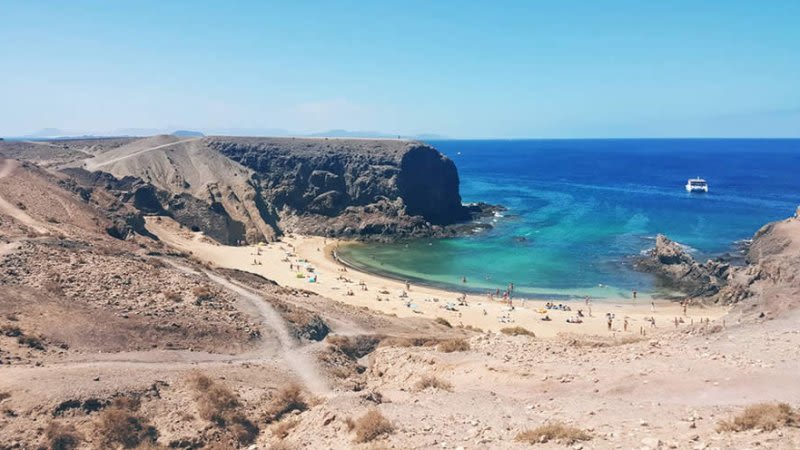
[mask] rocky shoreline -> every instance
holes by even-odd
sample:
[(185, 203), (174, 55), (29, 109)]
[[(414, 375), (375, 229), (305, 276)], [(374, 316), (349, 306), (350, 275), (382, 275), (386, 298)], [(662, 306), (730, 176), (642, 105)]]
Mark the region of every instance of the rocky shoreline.
[(800, 292), (800, 251), (800, 219), (796, 215), (785, 220), (769, 223), (756, 232), (752, 239), (739, 243), (744, 256), (729, 253), (703, 263), (696, 261), (686, 248), (662, 235), (658, 235), (655, 247), (634, 260), (633, 269), (654, 275), (658, 285), (682, 292), (685, 298), (698, 303), (741, 304), (741, 310), (765, 316), (792, 308), (798, 303), (797, 296)]

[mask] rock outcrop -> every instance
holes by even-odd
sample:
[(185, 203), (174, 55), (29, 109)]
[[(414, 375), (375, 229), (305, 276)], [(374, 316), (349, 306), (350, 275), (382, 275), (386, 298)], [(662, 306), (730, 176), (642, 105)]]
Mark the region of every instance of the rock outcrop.
[(698, 263), (684, 247), (662, 235), (657, 235), (655, 247), (634, 262), (634, 266), (637, 270), (655, 275), (659, 286), (666, 288), (679, 291), (691, 297), (710, 297), (716, 295), (726, 284), (731, 267), (728, 263), (717, 260), (709, 260), (704, 263)]
[(200, 230), (221, 243), (271, 241), (288, 232), (359, 239), (386, 240), (420, 237), (446, 237), (490, 227), (488, 223), (466, 224), (468, 220), (492, 214), (497, 208), (486, 204), (463, 205), (459, 192), (459, 177), (454, 163), (431, 146), (416, 141), (362, 139), (201, 137), (165, 135), (146, 138), (106, 139), (66, 141), (52, 144), (0, 145), (0, 151), (44, 163), (51, 163), (75, 179), (70, 189), (79, 191), (86, 201), (98, 201), (101, 189), (119, 203), (109, 202), (103, 209), (113, 211), (111, 234), (123, 238), (134, 232), (143, 233), (141, 214), (167, 214), (190, 229)]
[(754, 236), (747, 254), (747, 265), (732, 271), (727, 284), (714, 299), (723, 303), (741, 303), (741, 312), (756, 315), (775, 315), (800, 307), (800, 218), (794, 217), (784, 220), (770, 223), (761, 228)]
[(196, 231), (203, 230), (205, 234), (221, 243), (232, 244), (245, 240), (245, 229), (244, 224), (233, 219), (219, 202), (208, 203), (186, 193), (172, 194), (134, 177), (129, 176), (118, 179), (112, 175), (104, 172), (89, 172), (84, 169), (63, 169), (70, 178), (62, 183), (63, 187), (78, 193), (82, 199), (95, 204), (108, 214), (112, 224), (107, 230), (110, 235), (122, 239), (126, 238), (132, 233), (143, 235), (150, 235), (145, 228), (143, 215), (162, 215), (169, 216), (188, 228)]
[(654, 274), (660, 285), (683, 292), (689, 298), (706, 303), (737, 304), (742, 312), (761, 316), (774, 315), (800, 307), (800, 218), (795, 217), (765, 225), (754, 236), (746, 254), (745, 266), (734, 266), (723, 260), (711, 260), (700, 264), (681, 246), (662, 235), (658, 236), (655, 247), (634, 262), (634, 267), (638, 270)]
[(378, 235), (409, 236), (443, 233), (441, 227), (470, 219), (470, 211), (461, 204), (458, 174), (454, 163), (429, 145), (417, 142), (382, 140), (272, 138), (231, 138), (213, 137), (204, 140), (207, 145), (251, 170), (265, 203), (276, 209), (286, 228), (305, 233), (339, 236), (374, 236)]

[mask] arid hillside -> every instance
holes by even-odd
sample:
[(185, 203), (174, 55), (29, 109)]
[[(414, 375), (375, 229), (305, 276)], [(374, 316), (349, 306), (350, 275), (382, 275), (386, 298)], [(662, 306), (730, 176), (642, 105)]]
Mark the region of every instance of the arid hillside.
[[(255, 274), (218, 267), (172, 248), (132, 225), (122, 234), (119, 223), (134, 224), (142, 206), (162, 194), (140, 179), (114, 180), (84, 172), (78, 179), (17, 160), (0, 160), (0, 449), (229, 449), (374, 448), (555, 449), (726, 449), (753, 448), (792, 449), (800, 447), (800, 384), (797, 377), (800, 340), (793, 273), (798, 246), (797, 219), (776, 223), (759, 232), (750, 251), (754, 278), (744, 304), (719, 320), (675, 326), (661, 322), (641, 332), (615, 330), (602, 335), (568, 334), (546, 339), (513, 324), (496, 333), (462, 326), (442, 318), (400, 317), (342, 303), (304, 289), (287, 288)], [(288, 264), (299, 264), (300, 258), (289, 245), (279, 242)], [(598, 303), (593, 314), (621, 313)]]

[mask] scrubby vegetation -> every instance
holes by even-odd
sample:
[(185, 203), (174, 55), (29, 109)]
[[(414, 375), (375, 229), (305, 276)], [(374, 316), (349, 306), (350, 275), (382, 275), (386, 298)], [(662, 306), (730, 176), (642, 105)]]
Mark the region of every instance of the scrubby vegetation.
[(543, 443), (551, 441), (557, 441), (563, 444), (570, 445), (576, 442), (590, 440), (592, 436), (587, 432), (576, 427), (565, 424), (561, 422), (551, 422), (532, 429), (526, 430), (518, 433), (515, 439), (521, 442), (525, 442), (530, 444)]
[(279, 390), (279, 391), (274, 395), (265, 409), (265, 419), (268, 423), (280, 420), (285, 415), (295, 410), (304, 411), (308, 409), (309, 405), (304, 395), (302, 388), (297, 384), (291, 384)]
[(299, 420), (293, 419), (288, 419), (279, 422), (274, 426), (271, 433), (279, 439), (285, 439), (295, 427), (299, 424)]
[(728, 420), (721, 421), (718, 425), (718, 431), (727, 431), (738, 432), (757, 429), (769, 431), (788, 426), (800, 427), (800, 413), (785, 403), (760, 403), (749, 406), (739, 414)]
[(148, 420), (138, 413), (139, 403), (137, 399), (120, 398), (100, 413), (96, 429), (99, 436), (106, 447), (113, 447), (134, 448), (143, 444), (155, 442), (158, 436), (156, 428), (150, 424)]
[(374, 350), (382, 340), (382, 336), (370, 335), (347, 336), (337, 335), (329, 335), (326, 339), (327, 343), (344, 354), (353, 359), (358, 359), (368, 354)]
[(45, 436), (47, 444), (49, 450), (72, 450), (78, 448), (84, 437), (79, 433), (77, 431), (73, 425), (65, 425), (58, 422), (51, 422), (45, 430)]
[(438, 351), (448, 353), (455, 352), (466, 351), (470, 350), (470, 346), (468, 342), (464, 339), (450, 339), (441, 342), (438, 344), (437, 349)]
[(172, 301), (177, 303), (183, 301), (182, 297), (180, 293), (176, 291), (165, 291), (164, 294), (166, 300)]
[(20, 327), (13, 325), (3, 325), (0, 329), (0, 333), (8, 337), (17, 337), (22, 335), (23, 333)]
[(376, 409), (370, 409), (361, 417), (351, 423), (351, 429), (356, 433), (355, 441), (361, 443), (370, 442), (382, 436), (390, 434), (394, 431), (394, 427), (390, 421), (386, 418)]
[(431, 337), (389, 337), (382, 340), (379, 346), (384, 347), (431, 347), (436, 345), (442, 340)]
[(435, 321), (435, 323), (445, 326), (449, 328), (452, 328), (452, 326), (449, 321), (441, 317), (437, 317), (434, 321)]
[(241, 412), (243, 407), (237, 395), (226, 386), (211, 379), (207, 376), (200, 374), (194, 374), (190, 380), (196, 391), (195, 397), (200, 417), (214, 423), (220, 428), (229, 432), (237, 443), (246, 444), (253, 442), (259, 433), (258, 427)]
[(448, 391), (452, 391), (453, 386), (450, 382), (446, 381), (434, 376), (423, 376), (415, 385), (416, 390), (424, 390), (430, 388)]
[(525, 328), (518, 326), (508, 327), (500, 329), (501, 333), (511, 336), (524, 336), (535, 337), (535, 333)]
[(45, 349), (44, 343), (41, 338), (35, 336), (27, 335), (22, 335), (17, 338), (17, 340), (20, 345), (24, 345), (30, 348), (41, 350)]
[(193, 288), (192, 292), (195, 297), (195, 303), (199, 304), (203, 302), (213, 300), (214, 298), (214, 294), (208, 286), (198, 286)]

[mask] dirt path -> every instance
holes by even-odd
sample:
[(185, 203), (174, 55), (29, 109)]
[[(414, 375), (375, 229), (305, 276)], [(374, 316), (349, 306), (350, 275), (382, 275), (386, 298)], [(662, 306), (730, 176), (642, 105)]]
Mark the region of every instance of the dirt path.
[(89, 170), (96, 170), (101, 167), (112, 164), (125, 159), (145, 153), (156, 150), (188, 142), (200, 140), (202, 138), (189, 138), (174, 142), (160, 145), (140, 150), (105, 161), (97, 163), (94, 158), (86, 160), (87, 168)]
[[(12, 204), (0, 196), (0, 213), (4, 213), (39, 233), (44, 235), (49, 230), (18, 207)], [(8, 177), (13, 173), (17, 166), (17, 161), (6, 159), (0, 162), (0, 179)]]
[[(0, 371), (0, 387), (8, 388), (6, 381), (14, 385), (13, 380), (60, 378), (66, 370), (72, 373), (97, 372), (102, 371), (107, 373), (121, 371), (167, 369), (171, 370), (218, 366), (233, 363), (271, 364), (281, 360), (294, 372), (310, 391), (317, 395), (326, 395), (331, 392), (324, 378), (318, 370), (312, 358), (291, 336), (284, 320), (264, 298), (244, 287), (208, 271), (202, 271), (210, 280), (238, 295), (243, 302), (242, 307), (257, 316), (262, 325), (274, 332), (274, 340), (262, 336), (262, 342), (256, 349), (235, 355), (179, 350), (156, 350), (82, 355), (81, 359), (47, 363), (44, 367), (23, 366), (3, 367)], [(167, 259), (162, 260), (187, 273), (199, 274), (200, 272)], [(0, 246), (0, 252), (12, 251), (19, 242), (13, 242)]]
[(312, 358), (301, 348), (290, 334), (286, 323), (273, 307), (260, 296), (246, 288), (236, 283), (209, 272), (205, 272), (209, 279), (231, 291), (236, 293), (242, 298), (246, 299), (256, 308), (260, 315), (263, 323), (275, 331), (277, 339), (280, 343), (283, 358), (290, 367), (299, 377), (310, 391), (318, 395), (330, 394), (330, 390), (325, 379), (319, 372)]

